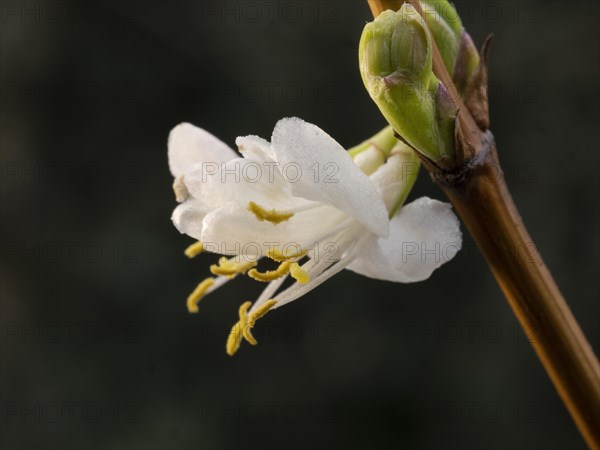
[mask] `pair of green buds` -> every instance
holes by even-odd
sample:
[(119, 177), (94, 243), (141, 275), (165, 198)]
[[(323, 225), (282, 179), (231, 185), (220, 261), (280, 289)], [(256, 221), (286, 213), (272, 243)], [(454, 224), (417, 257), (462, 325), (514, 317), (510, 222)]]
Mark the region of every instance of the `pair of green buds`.
[(359, 52), (360, 71), (368, 92), (399, 137), (420, 154), (442, 168), (453, 168), (457, 152), (458, 112), (460, 107), (450, 94), (449, 89), (434, 73), (432, 64), (433, 42), (437, 45), (443, 63), (452, 80), (455, 90), (481, 130), (485, 131), (489, 125), (487, 113), (487, 73), (484, 59), (479, 54), (453, 6), (445, 0), (422, 0), (420, 4), (421, 14), (410, 3), (404, 3), (398, 11), (385, 11), (365, 27), (360, 41)]

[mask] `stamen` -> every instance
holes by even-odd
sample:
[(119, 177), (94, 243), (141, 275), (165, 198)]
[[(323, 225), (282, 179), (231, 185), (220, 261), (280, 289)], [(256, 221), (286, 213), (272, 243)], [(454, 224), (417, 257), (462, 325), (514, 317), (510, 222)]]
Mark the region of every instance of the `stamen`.
[[(354, 241), (346, 249), (342, 258), (332, 264), (325, 258), (315, 264), (309, 273), (314, 277), (310, 284), (294, 284), (283, 291), (277, 294), (278, 306), (280, 307), (293, 301), (305, 294), (309, 291), (317, 287), (328, 279), (348, 266), (355, 258), (358, 253), (359, 248)], [(347, 242), (341, 241), (340, 246), (344, 246)]]
[(199, 313), (198, 304), (200, 301), (206, 294), (209, 288), (215, 283), (215, 279), (211, 277), (206, 279), (199, 283), (195, 290), (188, 296), (187, 303), (187, 308), (189, 313)]
[(266, 256), (277, 262), (281, 262), (285, 261), (299, 258), (303, 257), (307, 254), (307, 250), (301, 250), (294, 254), (290, 255), (285, 254), (281, 251), (275, 248), (269, 249), (266, 254)]
[[(287, 278), (287, 275), (267, 284), (267, 287), (264, 289), (258, 298), (254, 303), (250, 310), (250, 314), (257, 310), (264, 304), (268, 301), (273, 298), (275, 293), (281, 286)], [(311, 260), (310, 261), (306, 264), (310, 264)]]
[(252, 303), (249, 300), (240, 306), (239, 311), (239, 316), (240, 320), (233, 326), (230, 334), (227, 341), (226, 346), (226, 351), (229, 356), (233, 356), (237, 351), (241, 344), (242, 339), (244, 335), (244, 329), (248, 328), (248, 317), (247, 312), (250, 307)]
[(251, 314), (248, 320), (248, 327), (253, 328), (257, 320), (263, 317), (278, 303), (273, 299), (266, 302), (262, 305), (255, 311)]
[(289, 261), (283, 261), (276, 270), (264, 272), (260, 272), (255, 269), (248, 270), (248, 276), (258, 281), (267, 282), (275, 280), (289, 273), (291, 262)]
[[(242, 332), (244, 339), (252, 345), (257, 345), (257, 342), (251, 332), (251, 329), (254, 325), (255, 321), (252, 322), (252, 325), (250, 325), (250, 321), (247, 316), (248, 309), (251, 304), (251, 302), (248, 302), (250, 305), (244, 309), (243, 312), (240, 308), (240, 323), (243, 323)], [(242, 313), (245, 315), (242, 317)]]
[(269, 300), (262, 305), (254, 312), (248, 316), (248, 310), (252, 303), (248, 301), (242, 304), (239, 309), (239, 321), (233, 326), (228, 338), (226, 345), (226, 351), (229, 356), (232, 356), (236, 353), (240, 346), (243, 338), (247, 340), (251, 345), (257, 345), (257, 342), (251, 332), (258, 319), (263, 317), (278, 302), (274, 300)]
[(211, 265), (210, 270), (214, 275), (225, 276), (229, 278), (233, 278), (239, 274), (247, 272), (250, 269), (256, 266), (257, 263), (255, 261), (251, 261), (240, 263), (236, 262), (234, 258), (228, 259), (225, 257), (220, 257), (218, 265)]
[(297, 262), (293, 262), (290, 266), (290, 275), (300, 283), (303, 284), (307, 283), (310, 281), (310, 277), (308, 273), (304, 270), (301, 267)]
[(193, 258), (203, 252), (203, 245), (201, 241), (197, 241), (197, 242), (189, 246), (185, 249), (184, 254), (189, 258)]
[(260, 221), (267, 221), (276, 224), (289, 220), (290, 218), (294, 216), (294, 212), (278, 211), (274, 209), (269, 211), (254, 202), (250, 201), (248, 205), (248, 210), (254, 214), (256, 218)]

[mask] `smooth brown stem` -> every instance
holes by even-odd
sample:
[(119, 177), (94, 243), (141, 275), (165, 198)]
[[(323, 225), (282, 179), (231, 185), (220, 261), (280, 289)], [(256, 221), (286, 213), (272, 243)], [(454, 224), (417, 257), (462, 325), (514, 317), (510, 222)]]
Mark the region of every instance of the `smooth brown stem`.
[[(434, 42), (433, 47), (433, 72), (447, 87), (459, 106), (459, 121), (469, 147), (474, 150), (472, 155), (457, 155), (463, 164), (451, 173), (442, 172), (430, 161), (422, 157), (425, 167), (448, 196), (457, 212), (477, 243), (516, 316), (527, 334), (539, 358), (589, 447), (600, 450), (600, 364), (534, 245), (522, 221), (506, 185), (491, 135), (479, 129), (458, 95)], [(387, 9), (398, 9), (404, 1), (367, 0), (375, 17)], [(415, 0), (407, 0), (421, 13), (420, 3)]]
[(367, 0), (374, 18), (377, 17), (384, 11), (389, 9), (395, 11), (399, 9), (404, 1), (405, 0)]
[(600, 365), (547, 268), (538, 253), (525, 227), (509, 193), (498, 161), (495, 147), (493, 145), (484, 162), (470, 170), (461, 184), (457, 186), (438, 181), (484, 255), (494, 275), (557, 390), (590, 448), (600, 449)]

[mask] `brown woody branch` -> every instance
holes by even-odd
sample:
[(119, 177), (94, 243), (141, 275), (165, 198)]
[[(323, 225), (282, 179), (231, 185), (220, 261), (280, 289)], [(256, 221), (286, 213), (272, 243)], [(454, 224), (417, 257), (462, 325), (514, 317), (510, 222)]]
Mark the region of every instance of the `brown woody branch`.
[[(447, 71), (435, 42), (433, 42), (433, 69), (436, 76), (446, 87), (458, 108), (457, 129), (458, 138), (456, 165), (452, 170), (443, 169), (421, 155), (425, 167), (446, 194), (464, 223), (477, 243), (516, 316), (528, 335), (539, 358), (589, 447), (600, 450), (600, 364), (539, 254), (535, 251), (534, 258), (527, 258), (535, 248), (508, 190), (499, 162), (493, 137), (487, 129), (481, 129), (462, 100)], [(403, 0), (367, 0), (375, 18), (386, 9), (399, 10)], [(487, 111), (487, 99), (483, 98), (478, 110)], [(418, 11), (422, 13), (419, 1), (408, 0)], [(485, 43), (482, 60), (484, 70), (488, 42)], [(487, 72), (481, 80), (487, 83)]]

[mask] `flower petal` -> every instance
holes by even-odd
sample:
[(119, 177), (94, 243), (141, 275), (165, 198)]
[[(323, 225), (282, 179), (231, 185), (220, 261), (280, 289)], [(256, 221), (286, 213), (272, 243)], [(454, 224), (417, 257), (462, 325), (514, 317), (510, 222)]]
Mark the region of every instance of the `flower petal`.
[(177, 229), (183, 234), (186, 234), (199, 240), (201, 239), (202, 229), (202, 223), (205, 216), (209, 211), (209, 208), (202, 202), (196, 199), (190, 199), (177, 206), (173, 212), (172, 216), (172, 220)]
[(393, 153), (382, 166), (381, 166), (369, 177), (371, 181), (376, 188), (384, 202), (388, 211), (392, 213), (394, 209), (400, 206), (403, 201), (409, 194), (415, 181), (419, 171), (420, 163), (415, 153), (409, 149), (410, 153)]
[(273, 153), (269, 142), (255, 135), (247, 135), (249, 136), (238, 137), (235, 141), (239, 151), (245, 158), (261, 162), (274, 161)]
[(203, 222), (201, 240), (205, 246), (212, 246), (219, 249), (219, 253), (230, 255), (243, 253), (252, 256), (264, 255), (266, 251), (274, 248), (300, 251), (308, 243), (312, 244), (316, 240), (341, 223), (347, 216), (326, 204), (309, 211), (304, 211), (295, 215), (288, 220), (275, 225), (267, 221), (260, 221), (246, 207), (233, 202), (229, 202), (206, 215)]
[(187, 173), (196, 165), (202, 163), (211, 163), (220, 164), (228, 161), (237, 156), (234, 150), (217, 138), (208, 132), (202, 129), (187, 123), (181, 123), (172, 129), (169, 135), (168, 142), (168, 155), (170, 171), (174, 177)]
[(342, 146), (321, 129), (298, 118), (284, 118), (276, 124), (272, 138), (272, 148), (282, 174), (290, 184), (292, 194), (310, 200), (326, 203), (352, 216), (374, 233), (380, 236), (387, 236), (389, 228), (388, 213), (382, 200), (367, 176), (357, 167)]
[(267, 208), (290, 208), (299, 202), (306, 203), (304, 199), (293, 199), (290, 194), (288, 185), (283, 178), (276, 167), (265, 166), (263, 162), (242, 158), (235, 158), (217, 168), (199, 167), (185, 176), (184, 181), (187, 188), (193, 197), (197, 198), (205, 203), (214, 207), (218, 207), (232, 200), (245, 208), (251, 200)]
[(405, 283), (425, 280), (430, 277), (433, 271), (454, 257), (463, 244), (459, 221), (452, 211), (450, 204), (422, 197), (403, 207), (390, 223), (390, 234), (388, 238), (371, 239), (361, 245), (359, 256), (349, 265), (348, 269), (371, 278)]

